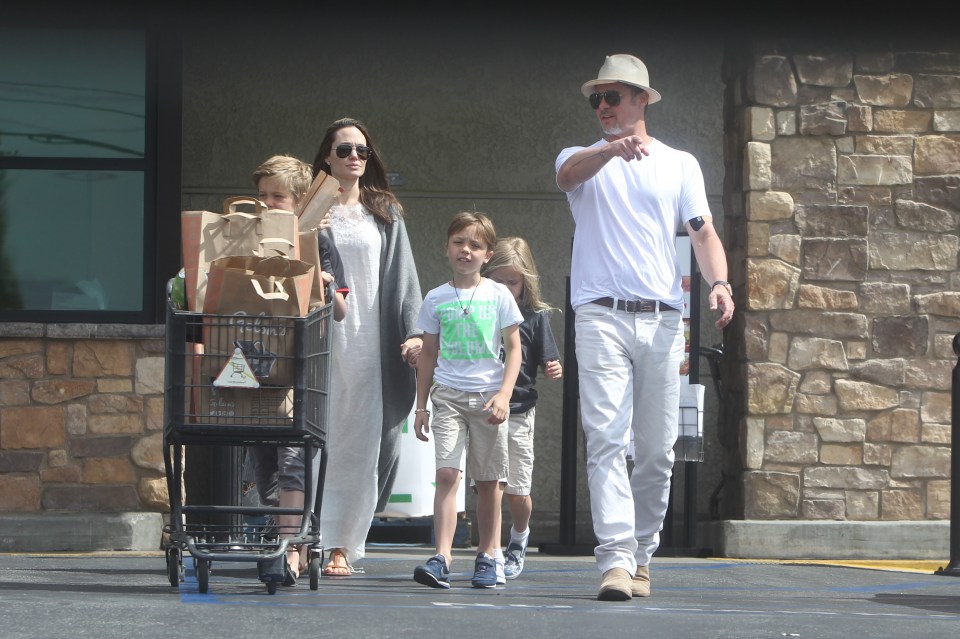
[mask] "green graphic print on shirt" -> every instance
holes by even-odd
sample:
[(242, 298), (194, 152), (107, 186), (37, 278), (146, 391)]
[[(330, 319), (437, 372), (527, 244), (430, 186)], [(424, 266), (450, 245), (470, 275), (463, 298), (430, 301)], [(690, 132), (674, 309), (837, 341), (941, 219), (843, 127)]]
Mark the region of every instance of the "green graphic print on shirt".
[(495, 330), (497, 322), (497, 304), (495, 300), (474, 301), (468, 308), (469, 313), (465, 314), (462, 307), (458, 303), (442, 304), (437, 306), (441, 326), (440, 357), (449, 360), (478, 360), (498, 357), (499, 343), (495, 344)]

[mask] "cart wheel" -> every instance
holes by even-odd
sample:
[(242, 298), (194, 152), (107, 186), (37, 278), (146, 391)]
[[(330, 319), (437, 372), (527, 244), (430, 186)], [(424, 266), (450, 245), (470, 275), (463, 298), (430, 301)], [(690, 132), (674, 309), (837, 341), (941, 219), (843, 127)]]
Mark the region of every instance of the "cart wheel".
[(171, 586), (178, 587), (183, 579), (183, 570), (179, 548), (169, 547), (166, 550), (167, 574)]
[(309, 563), (309, 582), (311, 590), (318, 590), (321, 571), (321, 560), (319, 555), (313, 555)]
[(196, 573), (198, 585), (198, 589), (201, 594), (204, 594), (208, 592), (210, 570), (211, 566), (209, 561), (205, 560), (198, 560), (196, 568)]
[(276, 594), (277, 590), (277, 582), (271, 580), (266, 582), (265, 581), (268, 594), (272, 595)]

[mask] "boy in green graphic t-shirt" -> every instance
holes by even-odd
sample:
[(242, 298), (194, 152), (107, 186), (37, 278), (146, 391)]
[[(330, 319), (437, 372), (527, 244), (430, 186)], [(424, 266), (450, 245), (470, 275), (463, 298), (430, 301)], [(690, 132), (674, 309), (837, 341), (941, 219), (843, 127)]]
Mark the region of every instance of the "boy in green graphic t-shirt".
[[(495, 550), (500, 544), (501, 499), (508, 474), (507, 423), (509, 403), (521, 364), (519, 329), (524, 317), (508, 287), (480, 276), (480, 268), (492, 257), (497, 237), (493, 223), (482, 213), (459, 213), (449, 225), (446, 252), (454, 279), (428, 292), (422, 304), (417, 325), (423, 332), (423, 345), (417, 368), (417, 401), (415, 431), (418, 438), (428, 442), (427, 434), (432, 428), (436, 455), (436, 490), (434, 502), (434, 534), (437, 553), (413, 572), (416, 582), (436, 588), (450, 588), (449, 575), (457, 514), (456, 493), (461, 478), (463, 453), (466, 448), (466, 467), (476, 484), (479, 545), (472, 585), (477, 588), (495, 588), (496, 582)], [(435, 412), (431, 423), (427, 402), (429, 395)], [(505, 355), (503, 362), (499, 356), (502, 344)]]

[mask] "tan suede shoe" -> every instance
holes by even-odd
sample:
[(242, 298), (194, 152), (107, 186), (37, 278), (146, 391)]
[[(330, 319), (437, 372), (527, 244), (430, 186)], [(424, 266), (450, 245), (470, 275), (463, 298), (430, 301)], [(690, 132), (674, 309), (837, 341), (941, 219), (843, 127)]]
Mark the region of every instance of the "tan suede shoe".
[(632, 580), (632, 584), (631, 593), (633, 597), (646, 597), (650, 596), (650, 583), (649, 566), (638, 566), (635, 574)]
[(603, 574), (601, 585), (597, 599), (601, 601), (626, 601), (631, 599), (632, 579), (630, 572), (622, 568), (612, 568)]

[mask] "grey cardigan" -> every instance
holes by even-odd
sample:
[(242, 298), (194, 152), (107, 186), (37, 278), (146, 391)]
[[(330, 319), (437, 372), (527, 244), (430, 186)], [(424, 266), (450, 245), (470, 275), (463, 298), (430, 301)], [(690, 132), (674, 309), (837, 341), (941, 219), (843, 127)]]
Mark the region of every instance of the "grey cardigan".
[(416, 326), (422, 299), (417, 270), (403, 219), (394, 213), (394, 223), (387, 224), (376, 218), (381, 237), (380, 282), (380, 328), (383, 410), (382, 435), (378, 467), (379, 494), (377, 513), (385, 508), (395, 479), (399, 462), (400, 434), (402, 423), (407, 418), (416, 398), (416, 380), (415, 369), (411, 368), (400, 355), (400, 346), (409, 337), (423, 335)]

